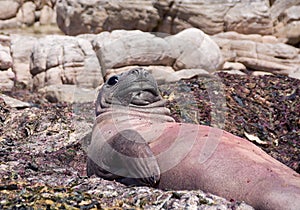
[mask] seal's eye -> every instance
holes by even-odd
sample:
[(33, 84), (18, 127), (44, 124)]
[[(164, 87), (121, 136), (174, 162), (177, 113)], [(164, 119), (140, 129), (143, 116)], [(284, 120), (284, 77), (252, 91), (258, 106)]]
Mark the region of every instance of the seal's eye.
[(116, 84), (117, 82), (118, 84), (118, 80), (119, 80), (117, 76), (112, 76), (112, 78), (111, 76), (107, 82), (108, 85), (112, 86)]

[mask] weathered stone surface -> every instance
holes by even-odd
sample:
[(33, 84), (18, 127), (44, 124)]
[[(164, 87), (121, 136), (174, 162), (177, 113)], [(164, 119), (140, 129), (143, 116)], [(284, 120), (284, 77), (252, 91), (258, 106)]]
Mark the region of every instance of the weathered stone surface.
[(169, 33), (176, 33), (187, 27), (195, 27), (200, 29), (209, 34), (214, 34), (229, 30), (236, 30), (245, 32), (246, 33), (252, 33), (258, 30), (264, 34), (270, 34), (272, 27), (272, 23), (269, 14), (269, 5), (267, 1), (263, 0), (256, 1), (254, 2), (249, 0), (239, 1), (221, 0), (223, 1), (198, 1), (180, 0), (170, 1), (167, 0), (163, 1), (155, 1), (154, 5), (158, 10), (163, 19), (162, 24), (158, 26), (159, 30)]
[(136, 65), (159, 65), (170, 66), (176, 70), (194, 68), (201, 68), (211, 72), (216, 70), (224, 63), (218, 46), (208, 36), (198, 29), (193, 28), (191, 29), (187, 29), (175, 35), (163, 38), (152, 34), (139, 31), (127, 31), (119, 30), (111, 32), (105, 32), (98, 34), (92, 43), (102, 67), (103, 75), (106, 75), (106, 69), (116, 68), (125, 66)]
[(77, 1), (69, 0), (57, 1), (57, 22), (59, 27), (65, 34), (72, 35), (76, 35), (82, 33), (98, 33), (105, 30), (110, 31), (116, 29), (139, 29), (145, 31), (152, 31), (156, 25), (159, 19), (158, 13), (152, 6), (151, 1), (141, 0), (106, 1), (104, 0), (93, 0), (85, 1), (81, 0)]
[(18, 0), (0, 0), (0, 29), (7, 29), (24, 27), (33, 25), (36, 26), (43, 25), (56, 24), (56, 9), (55, 5), (57, 0), (28, 0), (24, 1)]
[(56, 23), (56, 13), (50, 6), (46, 5), (41, 9), (39, 21), (41, 25), (53, 24)]
[[(172, 49), (168, 42), (162, 38), (156, 36), (152, 34), (139, 31), (133, 31), (117, 30), (110, 33), (106, 32), (101, 33), (94, 39), (93, 44), (95, 50), (100, 61), (103, 70), (113, 68), (121, 67), (131, 65), (170, 65), (174, 62), (175, 58), (172, 53)], [(105, 75), (106, 71), (102, 73)]]
[(94, 88), (100, 85), (103, 81), (101, 73), (101, 68), (95, 53), (90, 42), (80, 38), (55, 35), (50, 35), (38, 40), (33, 47), (33, 51), (30, 62), (30, 71), (33, 76), (33, 86), (35, 90), (49, 85), (60, 84), (73, 84), (81, 87), (90, 88)]
[(2, 70), (6, 70), (10, 68), (11, 68), (13, 63), (12, 58), (10, 54), (10, 48), (8, 47), (2, 46), (0, 43), (0, 71)]
[(226, 32), (213, 36), (213, 40), (215, 40), (220, 47), (224, 57), (226, 61), (239, 62), (243, 64), (248, 68), (256, 70), (271, 72), (277, 73), (286, 74), (292, 77), (299, 78), (300, 64), (300, 54), (299, 49), (289, 45), (282, 43), (265, 43), (262, 38), (255, 41), (254, 42), (250, 34), (247, 41), (247, 35), (240, 35), (235, 32)]
[(1, 94), (0, 92), (0, 98), (2, 98), (8, 106), (12, 107), (13, 108), (22, 108), (31, 107), (31, 104), (30, 103), (21, 101), (17, 99), (11, 97), (4, 94)]
[(269, 10), (269, 6), (267, 1), (253, 1), (237, 3), (235, 6), (228, 11), (224, 18), (225, 27), (223, 31), (235, 31), (240, 33), (249, 34), (272, 34), (273, 30), (273, 24), (271, 19)]
[(0, 45), (7, 47), (10, 47), (11, 43), (11, 40), (9, 36), (3, 35), (0, 34)]
[(45, 97), (48, 101), (53, 102), (60, 102), (79, 103), (92, 102), (95, 100), (97, 92), (95, 89), (88, 89), (77, 87), (74, 85), (69, 85), (63, 84), (65, 85), (51, 85), (43, 88), (38, 91), (46, 95), (45, 96)]
[(222, 68), (224, 70), (246, 70), (246, 69), (245, 65), (241, 64), (243, 63), (233, 62), (225, 62)]
[(10, 51), (11, 40), (9, 36), (1, 35), (0, 36), (0, 71), (2, 70), (6, 70), (12, 67), (12, 63), (13, 63)]
[(215, 42), (211, 40), (211, 38), (200, 30), (195, 28), (191, 28), (183, 31), (175, 35), (171, 36), (165, 38), (171, 47), (170, 47), (174, 55), (173, 55), (176, 60), (173, 65), (174, 70), (186, 69), (190, 69), (197, 68), (204, 69), (210, 72), (212, 72), (220, 68), (223, 63), (223, 59), (220, 53), (220, 50), (218, 46)]
[[(278, 18), (280, 22), (276, 27), (276, 35), (282, 38), (286, 38), (288, 43), (292, 44), (296, 44), (300, 42), (300, 5), (292, 6), (285, 10)], [(299, 0), (299, 5), (300, 3), (300, 1)]]
[(14, 28), (18, 26), (18, 22), (16, 17), (14, 18), (13, 18), (5, 20), (0, 20), (0, 29)]
[(260, 76), (269, 75), (273, 75), (273, 74), (269, 72), (259, 71), (254, 71), (254, 73), (253, 71), (251, 75), (256, 76)]
[(34, 24), (35, 20), (35, 11), (36, 7), (34, 3), (29, 1), (24, 3), (18, 12), (16, 17), (19, 22), (28, 26), (30, 26)]
[(207, 76), (211, 74), (207, 71), (203, 69), (183, 69), (179, 71), (177, 71), (171, 74), (166, 78), (165, 82), (169, 83), (174, 82), (176, 82), (182, 79), (189, 79), (196, 76), (200, 75), (203, 76)]
[(287, 9), (293, 6), (294, 5), (299, 5), (300, 3), (300, 1), (298, 0), (275, 0), (273, 4), (270, 9), (270, 12), (272, 19), (277, 19), (280, 15), (281, 14)]
[(249, 0), (237, 1), (228, 0), (214, 1), (204, 1), (176, 0), (172, 1), (168, 0), (142, 1), (138, 0), (112, 1), (95, 0), (87, 1), (80, 1), (62, 0), (57, 3), (57, 7), (58, 25), (64, 33), (71, 35), (76, 35), (80, 33), (98, 33), (105, 30), (110, 31), (116, 29), (138, 29), (144, 31), (157, 31), (174, 34), (179, 32), (187, 28), (194, 27), (198, 28), (209, 34), (214, 34), (229, 30), (236, 30), (239, 32), (269, 34), (273, 31), (273, 23), (270, 14), (270, 8), (269, 1), (265, 0), (259, 0), (253, 1)]
[(246, 75), (246, 74), (239, 70), (234, 69), (232, 70), (222, 70), (222, 72), (225, 72), (229, 74), (240, 75)]
[(31, 88), (32, 86), (32, 76), (30, 73), (30, 58), (32, 51), (32, 49), (37, 39), (33, 37), (29, 36), (17, 35), (12, 35), (11, 46), (13, 61), (13, 70), (16, 75), (16, 81), (25, 85), (26, 87)]
[(1, 0), (0, 5), (0, 20), (4, 20), (9, 19), (15, 17), (20, 6), (19, 3), (19, 1), (13, 0)]
[(13, 88), (14, 84), (15, 74), (11, 71), (13, 70), (9, 69), (5, 71), (0, 71), (0, 89), (3, 90), (11, 90)]

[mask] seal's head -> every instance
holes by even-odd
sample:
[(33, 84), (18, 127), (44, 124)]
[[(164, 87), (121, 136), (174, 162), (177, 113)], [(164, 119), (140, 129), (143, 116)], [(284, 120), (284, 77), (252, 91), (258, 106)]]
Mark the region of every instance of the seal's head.
[(96, 115), (100, 114), (102, 109), (109, 108), (113, 106), (120, 107), (128, 107), (141, 108), (162, 106), (164, 105), (163, 100), (161, 96), (158, 88), (157, 83), (153, 76), (146, 70), (142, 68), (135, 68), (126, 72), (110, 77), (105, 83), (100, 90), (96, 103)]

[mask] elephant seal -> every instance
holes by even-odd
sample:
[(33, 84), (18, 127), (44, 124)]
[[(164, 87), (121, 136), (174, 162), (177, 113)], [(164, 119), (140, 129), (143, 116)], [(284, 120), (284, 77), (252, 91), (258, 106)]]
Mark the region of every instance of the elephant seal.
[(219, 129), (206, 126), (182, 123), (176, 123), (170, 115), (170, 111), (164, 106), (165, 102), (159, 92), (156, 81), (150, 73), (141, 68), (136, 68), (127, 72), (111, 77), (103, 86), (99, 93), (96, 103), (96, 119), (93, 129), (91, 142), (87, 149), (87, 176), (95, 175), (109, 180), (115, 180), (125, 184), (135, 186), (144, 185), (163, 189), (182, 190), (200, 189), (232, 200), (242, 200), (258, 209), (300, 209), (300, 176), (291, 169), (268, 155), (258, 147), (244, 139)]

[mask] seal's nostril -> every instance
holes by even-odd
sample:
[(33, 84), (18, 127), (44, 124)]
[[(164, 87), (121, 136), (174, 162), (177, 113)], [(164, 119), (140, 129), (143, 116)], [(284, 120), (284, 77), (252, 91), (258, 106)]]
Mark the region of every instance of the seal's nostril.
[(132, 69), (130, 72), (130, 74), (139, 75), (140, 71), (140, 69)]
[(137, 68), (133, 69), (128, 73), (136, 76), (139, 78), (148, 78), (148, 77), (150, 73), (146, 70), (142, 68)]
[(149, 72), (147, 70), (143, 70), (143, 73), (144, 77), (148, 77), (149, 76)]

